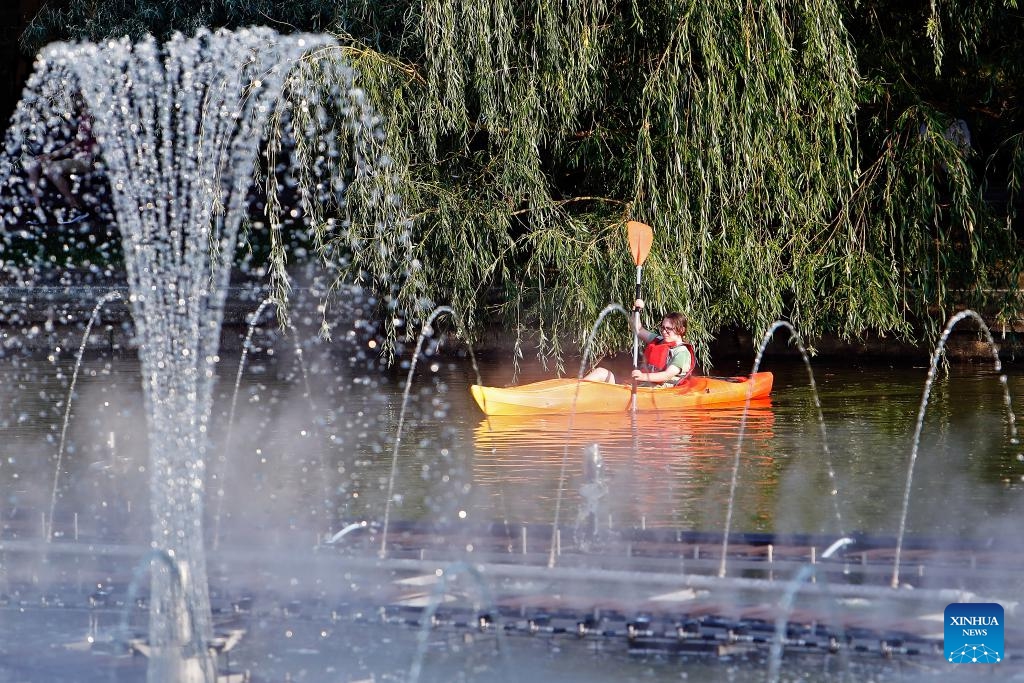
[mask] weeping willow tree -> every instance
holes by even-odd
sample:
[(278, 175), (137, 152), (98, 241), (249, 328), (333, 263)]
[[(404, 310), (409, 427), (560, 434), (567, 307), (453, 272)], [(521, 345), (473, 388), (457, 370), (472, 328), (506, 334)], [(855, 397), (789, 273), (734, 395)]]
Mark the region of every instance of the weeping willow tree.
[[(684, 310), (691, 318), (691, 333), (707, 360), (707, 344), (725, 328), (740, 327), (759, 335), (775, 318), (789, 318), (812, 340), (823, 333), (855, 338), (869, 332), (924, 337), (955, 304), (987, 306), (1003, 319), (1013, 316), (1014, 296), (992, 297), (1015, 283), (1019, 266), (1014, 225), (1024, 159), (1017, 99), (1022, 58), (1013, 0), (983, 4), (951, 0), (912, 13), (897, 1), (819, 0), (728, 3), (718, 0), (633, 2), (604, 0), (432, 0), (261, 2), (221, 0), (194, 8), (182, 0), (140, 0), (128, 23), (111, 21), (124, 7), (113, 0), (71, 0), (63, 10), (42, 13), (24, 34), (28, 43), (50, 37), (101, 37), (117, 25), (160, 34), (193, 26), (275, 22), (338, 35), (337, 56), (356, 64), (368, 104), (382, 120), (388, 167), (366, 177), (343, 179), (348, 213), (341, 216), (329, 202), (309, 216), (319, 252), (338, 267), (339, 281), (358, 280), (389, 292), (396, 319), (413, 322), (435, 303), (448, 303), (463, 314), (470, 336), (498, 327), (519, 344), (528, 339), (542, 357), (560, 357), (565, 341), (580, 343), (607, 302), (631, 302), (633, 273), (623, 226), (626, 219), (642, 220), (655, 228), (655, 246), (645, 267), (644, 290), (651, 311)], [(298, 192), (320, 191), (329, 173), (316, 165), (316, 134), (284, 152), (301, 159)], [(405, 219), (388, 239), (362, 243), (357, 237), (392, 198), (399, 198)], [(288, 247), (271, 211), (274, 268), (283, 294)], [(290, 109), (320, 134), (344, 135), (326, 114)], [(602, 349), (622, 347), (627, 328), (623, 321), (601, 328)]]
[[(651, 224), (656, 236), (644, 286), (654, 310), (681, 309), (690, 315), (697, 342), (706, 342), (723, 326), (737, 324), (761, 330), (778, 317), (808, 309), (821, 318), (821, 303), (799, 279), (814, 280), (828, 264), (805, 248), (807, 236), (825, 232), (854, 185), (852, 125), (858, 84), (853, 51), (833, 3), (656, 3), (645, 6), (584, 1), (556, 3), (424, 1), (405, 17), (406, 34), (422, 55), (407, 47), (409, 61), (397, 60), (348, 36), (342, 53), (357, 65), (374, 106), (384, 115), (389, 148), (398, 168), (398, 190), (414, 224), (415, 245), (429, 292), (468, 313), (472, 329), (500, 319), (520, 340), (526, 331), (536, 331), (541, 354), (558, 354), (560, 339), (580, 341), (605, 304), (631, 299), (632, 270), (622, 224), (632, 218)], [(604, 329), (604, 344), (620, 343), (624, 327)], [(903, 320), (875, 321), (890, 326)]]
[(1021, 267), (1015, 221), (1021, 203), (1020, 180), (1024, 162), (1023, 122), (1018, 101), (1024, 81), (1024, 46), (1016, 0), (989, 3), (933, 2), (920, 13), (907, 13), (899, 5), (882, 2), (852, 2), (847, 14), (856, 43), (862, 76), (858, 112), (859, 139), (857, 187), (835, 223), (856, 235), (877, 274), (880, 295), (866, 298), (856, 289), (841, 293), (864, 303), (858, 310), (878, 310), (884, 320), (890, 309), (915, 321), (931, 339), (954, 307), (966, 305), (983, 310), (1002, 325), (1021, 316), (1017, 292)]

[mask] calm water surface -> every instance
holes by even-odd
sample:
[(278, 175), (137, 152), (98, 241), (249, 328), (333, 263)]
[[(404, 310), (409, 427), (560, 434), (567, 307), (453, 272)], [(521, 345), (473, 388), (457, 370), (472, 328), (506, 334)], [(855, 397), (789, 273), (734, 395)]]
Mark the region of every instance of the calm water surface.
[[(491, 491), (490, 500), (502, 500), (514, 518), (547, 519), (564, 459), (572, 477), (580, 475), (582, 451), (590, 444), (600, 444), (615, 515), (623, 525), (674, 526), (704, 530), (721, 530), (737, 449), (740, 460), (733, 530), (768, 531), (851, 531), (896, 534), (912, 444), (927, 368), (813, 363), (826, 437), (825, 442), (804, 364), (766, 360), (763, 368), (776, 373), (771, 403), (745, 412), (740, 408), (667, 415), (617, 416), (577, 416), (569, 426), (567, 418), (488, 420), (474, 416), (471, 407), (463, 413), (473, 433), (475, 483)], [(1018, 447), (1011, 443), (1001, 383), (989, 367), (957, 366), (935, 384), (926, 418), (912, 487), (908, 531), (942, 537), (1005, 532), (1001, 520), (1019, 518), (1022, 467)], [(1012, 376), (1008, 386), (1015, 397), (1024, 391), (1020, 376)], [(835, 473), (834, 485), (829, 476), (829, 461)]]
[[(675, 414), (547, 416), (530, 419), (486, 419), (471, 401), (468, 386), (477, 380), (471, 362), (438, 357), (419, 360), (403, 411), (408, 365), (382, 370), (368, 364), (369, 354), (307, 347), (300, 364), (291, 341), (260, 333), (234, 393), (239, 354), (224, 353), (208, 458), (207, 532), (211, 543), (257, 549), (277, 562), (294, 546), (306, 551), (350, 522), (381, 523), (389, 487), (395, 492), (389, 513), (395, 525), (412, 520), (465, 529), (465, 556), (471, 556), (479, 538), (472, 529), (552, 524), (578, 531), (661, 527), (721, 533), (727, 512), (734, 461), (739, 458), (733, 531), (895, 536), (918, 410), (928, 367), (812, 362), (827, 441), (804, 364), (766, 355), (762, 369), (776, 373), (771, 401), (754, 406)], [(53, 509), (53, 535), (149, 542), (147, 457), (137, 363), (128, 355), (90, 350), (68, 403), (75, 353), (8, 355), (1, 362), (3, 439), (0, 439), (0, 485), (6, 538), (41, 539)], [(912, 486), (908, 532), (913, 536), (984, 544), (1013, 540), (1023, 511), (1020, 448), (1011, 443), (1000, 381), (988, 365), (954, 365), (935, 382)], [(626, 657), (625, 653), (515, 638), (508, 646), (517, 674), (495, 656), (494, 642), (471, 645), (460, 636), (432, 652), (427, 680), (764, 680), (764, 661), (701, 660)], [(239, 655), (263, 676), (260, 680), (401, 680), (416, 648), (416, 630), (369, 625), (332, 625), (328, 620), (261, 619), (253, 623)], [(40, 643), (74, 643), (90, 628), (88, 610), (0, 607), (0, 624), (12, 652), (38, 648)], [(913, 680), (922, 675), (916, 664), (859, 662), (850, 670), (833, 658), (786, 661), (782, 680)], [(75, 650), (53, 645), (25, 665), (20, 658), (0, 656), (0, 676), (10, 680), (54, 680), (79, 670), (83, 680), (109, 680), (106, 664), (83, 667)], [(479, 366), (484, 384), (506, 385), (512, 381), (510, 367), (493, 360)], [(1008, 377), (1015, 411), (1024, 395), (1024, 378), (1016, 367)], [(549, 377), (541, 368), (527, 367), (517, 381)], [(601, 454), (601, 469), (586, 469), (587, 454)]]
[[(739, 456), (733, 531), (896, 534), (917, 415), (927, 374), (926, 359), (917, 367), (812, 361), (827, 442), (803, 363), (773, 359), (769, 351), (761, 367), (776, 374), (771, 400), (755, 406), (673, 414), (545, 416), (534, 418), (485, 418), (472, 401), (467, 387), (477, 381), (469, 361), (421, 358), (409, 392), (393, 483), (392, 519), (464, 523), (554, 524), (573, 524), (583, 512), (597, 513), (606, 528), (664, 527), (720, 532), (724, 525), (733, 466)], [(386, 371), (368, 368), (345, 353), (307, 354), (300, 365), (286, 342), (257, 343), (244, 366), (238, 394), (233, 393), (240, 357), (224, 354), (209, 464), (211, 528), (220, 533), (318, 537), (353, 521), (382, 519), (409, 365)], [(0, 474), (7, 506), (36, 515), (49, 508), (56, 487), (56, 516), (78, 513), (81, 520), (126, 513), (145, 538), (146, 472), (144, 420), (134, 359), (91, 352), (80, 369), (61, 451), (61, 438), (75, 356), (67, 351), (50, 359), (9, 357), (3, 365), (6, 405)], [(989, 365), (953, 365), (934, 383), (912, 486), (908, 533), (945, 537), (999, 535), (1022, 513), (1020, 448), (1011, 443), (1001, 384)], [(584, 454), (596, 448), (602, 459), (599, 500), (585, 497)], [(498, 361), (480, 365), (483, 383), (502, 385), (513, 380), (510, 369)], [(1024, 393), (1024, 378), (1011, 366), (1009, 384), (1015, 412)], [(526, 368), (518, 382), (547, 376), (542, 368)]]

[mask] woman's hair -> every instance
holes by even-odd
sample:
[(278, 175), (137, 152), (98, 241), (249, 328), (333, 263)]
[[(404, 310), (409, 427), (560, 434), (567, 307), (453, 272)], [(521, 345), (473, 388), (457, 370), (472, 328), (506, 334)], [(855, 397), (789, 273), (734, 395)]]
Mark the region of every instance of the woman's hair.
[(688, 320), (686, 316), (679, 312), (672, 312), (667, 314), (663, 317), (663, 321), (669, 321), (671, 324), (681, 336), (685, 336), (688, 324)]

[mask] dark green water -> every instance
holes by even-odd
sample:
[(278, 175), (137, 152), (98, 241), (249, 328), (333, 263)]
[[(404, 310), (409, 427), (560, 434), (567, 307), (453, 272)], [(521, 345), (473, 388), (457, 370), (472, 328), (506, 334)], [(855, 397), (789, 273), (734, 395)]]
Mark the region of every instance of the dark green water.
[[(602, 521), (613, 528), (668, 527), (706, 531), (722, 530), (737, 457), (733, 531), (896, 534), (927, 368), (865, 365), (812, 362), (823, 428), (803, 363), (773, 360), (769, 352), (761, 367), (776, 374), (770, 405), (675, 414), (627, 415), (486, 419), (472, 401), (467, 387), (476, 381), (469, 362), (421, 359), (410, 389), (392, 487), (396, 497), (391, 519), (547, 524), (573, 522), (581, 506), (584, 453), (596, 446), (602, 456)], [(275, 534), (282, 518), (308, 530), (309, 539), (355, 520), (383, 518), (407, 370), (388, 373), (353, 367), (347, 356), (307, 354), (305, 372), (282, 346), (272, 357), (260, 347), (248, 358), (235, 404), (235, 425), (227, 428), (239, 358), (225, 357), (211, 438), (209, 517)], [(8, 507), (47, 513), (56, 479), (56, 516), (80, 513), (80, 524), (113, 510), (146, 509), (144, 414), (134, 361), (92, 354), (80, 369), (61, 454), (60, 443), (75, 357), (67, 353), (56, 360), (9, 361), (4, 371), (5, 402), (0, 478)], [(910, 493), (907, 533), (940, 537), (996, 537), (1010, 535), (1023, 511), (1021, 447), (1011, 442), (1008, 413), (998, 376), (987, 365), (952, 365), (937, 378), (927, 407)], [(493, 363), (480, 366), (483, 383), (502, 385), (511, 379), (509, 368)], [(1007, 378), (1015, 413), (1024, 394), (1024, 379), (1012, 365)], [(538, 367), (521, 374), (520, 382), (544, 376)]]

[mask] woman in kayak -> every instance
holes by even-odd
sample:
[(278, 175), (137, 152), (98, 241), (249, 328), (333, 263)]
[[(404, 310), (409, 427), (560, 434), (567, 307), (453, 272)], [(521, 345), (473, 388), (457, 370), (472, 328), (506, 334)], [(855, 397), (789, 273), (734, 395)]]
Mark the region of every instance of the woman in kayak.
[[(634, 331), (638, 338), (645, 343), (640, 367), (631, 372), (632, 379), (650, 386), (672, 387), (679, 384), (691, 375), (696, 366), (695, 354), (692, 346), (685, 338), (687, 327), (687, 317), (681, 313), (673, 312), (665, 315), (660, 324), (657, 333), (645, 329), (641, 323)], [(609, 370), (598, 366), (585, 376), (584, 380), (615, 383), (615, 375)], [(642, 310), (644, 305), (643, 299), (636, 299), (635, 306), (637, 310)], [(631, 317), (631, 327), (635, 324)]]

